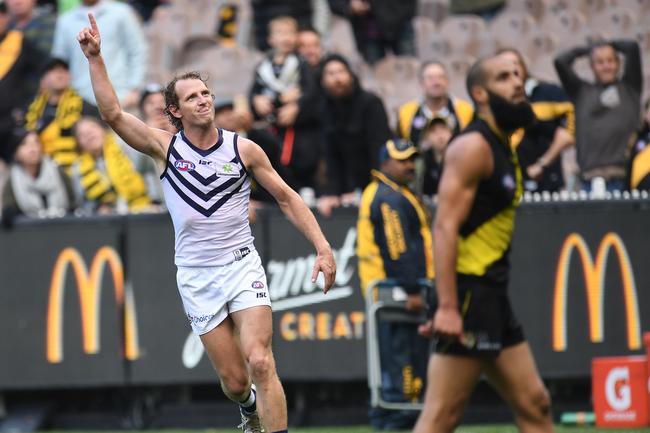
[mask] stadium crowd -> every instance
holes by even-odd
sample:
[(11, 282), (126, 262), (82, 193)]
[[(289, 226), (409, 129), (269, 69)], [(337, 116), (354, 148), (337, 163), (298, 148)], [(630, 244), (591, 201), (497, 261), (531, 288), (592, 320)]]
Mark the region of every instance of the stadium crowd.
[[(93, 96), (88, 69), (75, 37), (92, 11), (103, 30), (103, 54), (122, 106), (156, 128), (176, 131), (165, 114), (162, 86), (178, 71), (198, 70), (205, 74), (215, 92), (215, 124), (253, 139), (262, 147), (281, 176), (325, 217), (339, 206), (358, 205), (385, 142), (392, 137), (411, 141), (419, 150), (412, 189), (426, 201), (434, 202), (446, 145), (472, 118), (475, 112), (464, 88), (465, 72), (476, 58), (497, 52), (509, 53), (517, 64), (538, 122), (510, 137), (523, 169), (526, 191), (537, 192), (650, 189), (650, 101), (642, 83), (650, 71), (650, 2), (622, 1), (501, 0), (497, 1), (412, 0), (399, 2), (375, 0), (129, 0), (0, 0), (0, 200), (3, 224), (10, 225), (17, 214), (30, 217), (164, 211), (158, 176), (150, 159), (134, 153), (100, 120)], [(252, 211), (271, 201), (265, 191), (254, 190)]]

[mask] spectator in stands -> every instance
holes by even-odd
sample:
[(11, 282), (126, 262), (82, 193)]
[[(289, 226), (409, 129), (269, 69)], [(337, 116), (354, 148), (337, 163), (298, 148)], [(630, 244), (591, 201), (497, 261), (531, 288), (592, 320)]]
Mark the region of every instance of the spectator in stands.
[(318, 115), (317, 92), (312, 73), (306, 63), (296, 52), (297, 46), (298, 24), (292, 17), (282, 16), (273, 19), (269, 25), (269, 42), (272, 49), (256, 70), (254, 83), (250, 92), (251, 106), (256, 119), (266, 120), (281, 143), (280, 163), (285, 167), (286, 182), (299, 193), (302, 188), (316, 189), (315, 177), (322, 148), (321, 141), (320, 119)]
[(428, 126), (422, 131), (422, 135), (419, 145), (419, 149), (421, 156), (416, 165), (416, 175), (414, 185), (414, 190), (418, 197), (429, 198), (437, 193), (438, 185), (442, 169), (442, 164), (445, 151), (454, 134), (454, 127), (449, 118), (435, 117), (428, 122)]
[(304, 27), (306, 28), (301, 28), (298, 34), (298, 51), (308, 64), (312, 70), (312, 72), (317, 72), (317, 70), (323, 57), (324, 51), (322, 46), (321, 37), (317, 30), (312, 27)]
[[(364, 293), (375, 281), (389, 279), (406, 292), (406, 310), (418, 312), (424, 309), (421, 280), (431, 280), (433, 276), (433, 252), (430, 214), (407, 185), (414, 180), (417, 147), (407, 140), (390, 140), (381, 149), (379, 157), (380, 171), (372, 170), (372, 182), (364, 189), (359, 210), (357, 250), (361, 286)], [(394, 403), (404, 403), (416, 401), (422, 396), (426, 377), (429, 342), (418, 334), (418, 323), (393, 322), (380, 320), (377, 327), (382, 383), (381, 391), (383, 400)], [(418, 412), (388, 410), (377, 408), (370, 412), (371, 425), (378, 430), (403, 430), (413, 428)]]
[(70, 175), (70, 168), (78, 156), (77, 144), (72, 131), (73, 127), (80, 118), (87, 115), (99, 117), (99, 112), (94, 106), (84, 101), (70, 86), (70, 76), (67, 63), (60, 59), (53, 58), (45, 65), (40, 84), (40, 91), (29, 105), (25, 117), (25, 127), (38, 133), (45, 154), (49, 156), (58, 164), (65, 169), (67, 174)]
[(416, 177), (419, 181), (417, 192), (429, 196), (435, 194), (437, 181), (433, 176), (437, 176), (437, 164), (432, 165), (433, 159), (421, 147), (422, 132), (436, 118), (442, 118), (452, 129), (452, 135), (458, 134), (471, 120), (473, 116), (473, 109), (471, 104), (464, 100), (449, 95), (449, 79), (447, 71), (444, 65), (437, 61), (427, 61), (422, 64), (420, 71), (420, 83), (423, 95), (420, 100), (409, 101), (400, 107), (398, 117), (397, 133), (401, 137), (411, 141), (420, 147), (424, 160), (418, 164)]
[(107, 129), (101, 121), (93, 117), (84, 117), (79, 120), (74, 129), (76, 139), (81, 152), (79, 157), (73, 166), (72, 179), (75, 187), (82, 199), (84, 209), (103, 214), (121, 211), (117, 206), (123, 202), (131, 212), (140, 212), (152, 209), (151, 200), (147, 193), (144, 181), (118, 143), (112, 132)]
[(300, 27), (311, 26), (312, 22), (312, 2), (303, 0), (251, 0), (254, 19), (254, 24), (255, 40), (257, 48), (262, 51), (266, 51), (270, 48), (269, 39), (270, 28), (269, 25), (274, 18), (282, 16), (288, 16), (294, 18)]
[(644, 107), (644, 117), (642, 126), (637, 135), (637, 141), (632, 151), (629, 184), (631, 189), (644, 190), (650, 190), (650, 98), (646, 100)]
[(547, 191), (554, 192), (564, 188), (565, 184), (560, 156), (563, 150), (574, 144), (575, 124), (575, 115), (573, 105), (562, 88), (554, 84), (540, 81), (531, 76), (521, 55), (516, 49), (506, 48), (497, 52), (510, 59), (516, 65), (520, 75), (524, 82), (524, 89), (536, 115), (536, 122), (532, 125), (515, 133), (511, 139), (511, 143), (516, 149), (523, 176), (523, 186), (528, 191), (534, 192)]
[(9, 173), (9, 177), (2, 191), (2, 222), (5, 227), (11, 226), (15, 216), (22, 215), (33, 218), (52, 217), (58, 217), (70, 212), (74, 209), (74, 196), (70, 180), (60, 167), (51, 159), (43, 153), (42, 147), (36, 132), (21, 129), (16, 131), (13, 141), (14, 154)]
[(48, 7), (37, 7), (37, 0), (6, 0), (7, 6), (11, 20), (9, 25), (10, 29), (18, 30), (22, 32), (26, 40), (28, 40), (40, 51), (42, 55), (48, 57), (51, 51), (57, 17), (55, 12)]
[(29, 77), (34, 71), (38, 71), (42, 68), (43, 58), (29, 40), (25, 39), (22, 33), (16, 30), (9, 30), (8, 27), (10, 18), (8, 14), (7, 6), (4, 0), (0, 0), (0, 130), (0, 161), (8, 162), (11, 156), (10, 142), (15, 128), (22, 120), (22, 108), (33, 95), (29, 94), (29, 87), (24, 78)]
[[(148, 126), (164, 130), (174, 134), (177, 132), (176, 128), (172, 125), (164, 111), (165, 109), (165, 103), (163, 93), (164, 87), (157, 83), (149, 83), (144, 89), (141, 94), (138, 106), (140, 112), (143, 120)], [(159, 180), (160, 175), (153, 159), (135, 150), (119, 140), (122, 147), (133, 163), (137, 171), (143, 176), (147, 188), (148, 194), (155, 203), (160, 204), (164, 204), (162, 186)]]
[[(235, 100), (227, 97), (223, 98), (216, 97), (214, 102), (215, 112), (215, 124), (217, 127), (236, 132), (239, 136), (250, 139), (260, 146), (269, 159), (273, 168), (279, 173), (281, 177), (284, 177), (284, 168), (280, 163), (280, 144), (276, 136), (272, 134), (265, 128), (254, 127), (253, 116), (248, 107), (240, 103), (235, 105)], [(253, 180), (251, 183), (251, 190), (249, 206), (249, 219), (252, 224), (256, 219), (256, 214), (257, 210), (275, 202), (274, 197)]]
[(416, 12), (417, 0), (404, 0), (400, 1), (388, 0), (329, 0), (331, 11), (335, 14), (349, 19), (353, 28), (357, 48), (367, 63), (373, 64), (380, 60), (390, 51), (396, 55), (404, 55), (415, 56), (415, 35), (412, 20)]
[[(590, 191), (592, 179), (604, 178), (608, 191), (625, 189), (626, 169), (628, 158), (627, 150), (630, 146), (637, 128), (641, 110), (640, 101), (642, 90), (642, 77), (640, 53), (638, 44), (632, 40), (619, 40), (610, 42), (599, 42), (590, 47), (577, 47), (561, 54), (555, 60), (555, 66), (564, 87), (574, 105), (576, 114), (576, 139), (577, 157), (584, 190)], [(578, 76), (573, 69), (573, 64), (576, 58), (589, 55), (590, 65), (595, 77), (595, 83), (586, 82)], [(621, 66), (618, 53), (625, 55), (625, 67), (620, 77)]]
[(103, 30), (102, 51), (109, 67), (108, 71), (122, 106), (128, 109), (137, 107), (140, 96), (140, 90), (144, 85), (147, 61), (147, 46), (142, 27), (132, 7), (127, 4), (111, 0), (83, 0), (81, 4), (60, 16), (56, 26), (52, 56), (66, 61), (70, 66), (73, 87), (85, 100), (95, 104), (86, 59), (78, 48), (76, 37), (79, 32), (87, 23), (88, 13), (93, 13)]
[(379, 167), (377, 157), (379, 150), (391, 136), (386, 111), (380, 98), (373, 93), (362, 89), (348, 62), (342, 55), (330, 54), (323, 60), (322, 67), (321, 85), (325, 98), (322, 116), (323, 116), (325, 137), (326, 181), (322, 196), (318, 199), (318, 210), (325, 216), (330, 216), (333, 208), (358, 203), (361, 192), (369, 183), (371, 169)]

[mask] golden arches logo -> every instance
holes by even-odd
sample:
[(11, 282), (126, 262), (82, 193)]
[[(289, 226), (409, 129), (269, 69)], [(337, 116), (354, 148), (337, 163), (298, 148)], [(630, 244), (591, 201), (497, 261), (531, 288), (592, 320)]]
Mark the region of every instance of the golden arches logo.
[(81, 314), (81, 320), (84, 352), (88, 354), (97, 354), (100, 349), (100, 312), (102, 281), (106, 264), (111, 272), (115, 294), (115, 298), (117, 309), (123, 311), (124, 357), (129, 360), (136, 360), (139, 356), (136, 316), (133, 294), (129, 287), (125, 287), (123, 266), (120, 257), (114, 249), (104, 245), (96, 253), (92, 260), (89, 273), (84, 260), (78, 251), (73, 248), (66, 248), (61, 251), (55, 263), (50, 284), (47, 317), (46, 344), (46, 357), (49, 363), (60, 363), (63, 359), (63, 335), (62, 326), (64, 311), (63, 303), (67, 270), (72, 267), (77, 285)]
[(637, 291), (632, 268), (628, 253), (622, 240), (616, 233), (610, 232), (603, 237), (597, 250), (595, 263), (587, 244), (579, 234), (573, 233), (566, 238), (560, 252), (556, 273), (553, 306), (553, 319), (552, 342), (554, 351), (565, 351), (567, 347), (567, 295), (569, 270), (573, 251), (577, 249), (582, 266), (585, 284), (588, 311), (590, 340), (595, 343), (604, 341), (604, 304), (605, 276), (609, 252), (613, 248), (617, 255), (621, 276), (622, 288), (626, 314), (627, 341), (629, 349), (637, 349), (641, 348), (640, 318), (638, 308)]

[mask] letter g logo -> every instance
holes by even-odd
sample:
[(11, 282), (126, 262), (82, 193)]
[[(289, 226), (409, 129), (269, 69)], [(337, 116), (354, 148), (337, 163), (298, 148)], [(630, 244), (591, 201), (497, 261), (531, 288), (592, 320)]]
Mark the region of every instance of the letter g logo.
[(624, 411), (630, 408), (631, 404), (631, 392), (629, 384), (629, 369), (626, 367), (618, 367), (612, 369), (607, 376), (605, 383), (605, 392), (608, 405), (616, 411)]

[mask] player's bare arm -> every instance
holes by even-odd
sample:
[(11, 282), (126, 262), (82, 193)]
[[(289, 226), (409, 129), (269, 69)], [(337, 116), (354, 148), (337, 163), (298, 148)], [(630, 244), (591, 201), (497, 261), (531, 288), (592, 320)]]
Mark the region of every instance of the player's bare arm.
[(249, 139), (238, 138), (238, 145), (240, 156), (248, 171), (252, 173), (257, 181), (275, 198), (282, 210), (292, 222), (316, 248), (317, 255), (312, 274), (312, 279), (314, 283), (319, 272), (323, 273), (325, 281), (323, 289), (325, 294), (333, 284), (336, 276), (336, 267), (331, 248), (320, 228), (312, 212), (305, 204), (299, 194), (289, 187), (272, 167), (268, 158), (261, 148)]
[(438, 192), (438, 205), (433, 229), (434, 239), (434, 257), (436, 273), (436, 287), (438, 299), (438, 306), (433, 319), (433, 332), (446, 338), (460, 338), (462, 343), (462, 320), (457, 299), (456, 274), (457, 250), (459, 230), (469, 213), (480, 181), (488, 176), (492, 170), (493, 160), (489, 144), (477, 133), (461, 135), (448, 148), (445, 155), (445, 165)]
[(77, 37), (80, 47), (88, 60), (92, 86), (101, 116), (122, 139), (133, 148), (154, 158), (160, 169), (164, 168), (166, 157), (167, 148), (172, 137), (171, 133), (149, 127), (137, 117), (123, 111), (113, 87), (109, 79), (101, 53), (101, 37), (94, 15), (89, 14), (90, 28), (87, 27), (81, 30)]

